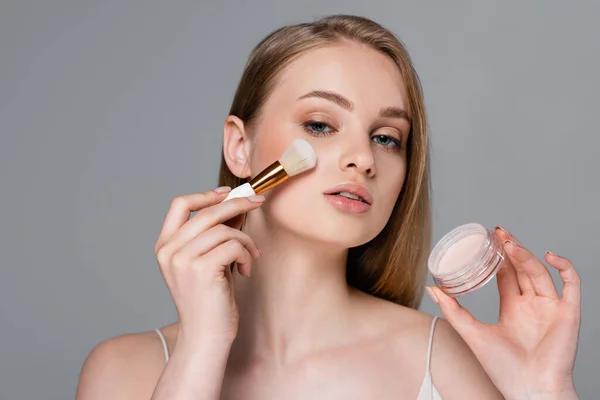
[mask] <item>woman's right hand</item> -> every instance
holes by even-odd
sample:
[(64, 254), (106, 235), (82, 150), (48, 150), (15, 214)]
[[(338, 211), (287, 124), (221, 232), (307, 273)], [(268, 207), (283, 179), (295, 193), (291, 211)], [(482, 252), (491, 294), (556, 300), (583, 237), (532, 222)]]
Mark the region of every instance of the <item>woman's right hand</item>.
[[(192, 344), (199, 341), (232, 343), (237, 334), (239, 316), (234, 297), (231, 263), (236, 262), (239, 274), (250, 277), (251, 262), (261, 255), (253, 241), (246, 233), (239, 231), (243, 220), (243, 214), (260, 207), (264, 199), (263, 195), (250, 198), (236, 198), (223, 202), (230, 190), (226, 187), (205, 192), (176, 197), (172, 202), (155, 246), (155, 252), (161, 273), (173, 299), (179, 318), (178, 343)], [(191, 213), (197, 211), (195, 215), (190, 218)]]

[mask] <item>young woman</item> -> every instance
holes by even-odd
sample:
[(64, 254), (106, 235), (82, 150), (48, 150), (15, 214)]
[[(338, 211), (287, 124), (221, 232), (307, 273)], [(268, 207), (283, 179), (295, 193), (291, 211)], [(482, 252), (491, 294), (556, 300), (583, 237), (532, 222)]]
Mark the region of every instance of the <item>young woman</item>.
[[(545, 266), (504, 229), (498, 227), (495, 234), (503, 241), (508, 260), (496, 276), (501, 300), (499, 324), (488, 326), (477, 321), (453, 299), (434, 286), (426, 290), (439, 305), (446, 319), (438, 320), (418, 311), (426, 276), (425, 262), (430, 248), (430, 213), (427, 122), (420, 84), (405, 48), (393, 34), (369, 19), (336, 15), (311, 23), (283, 27), (266, 37), (251, 53), (225, 124), (220, 184), (227, 187), (174, 198), (155, 246), (160, 270), (176, 306), (179, 321), (154, 332), (125, 335), (102, 342), (89, 355), (82, 369), (77, 399), (442, 399), (577, 399), (572, 378), (580, 320), (580, 281), (569, 260), (547, 252), (546, 261), (559, 270), (565, 286), (560, 297)], [(278, 158), (295, 137), (309, 140), (318, 155), (317, 166), (258, 197), (234, 199), (220, 204), (230, 189), (249, 179)], [(343, 207), (341, 198), (327, 194), (347, 191), (362, 196), (360, 207)]]

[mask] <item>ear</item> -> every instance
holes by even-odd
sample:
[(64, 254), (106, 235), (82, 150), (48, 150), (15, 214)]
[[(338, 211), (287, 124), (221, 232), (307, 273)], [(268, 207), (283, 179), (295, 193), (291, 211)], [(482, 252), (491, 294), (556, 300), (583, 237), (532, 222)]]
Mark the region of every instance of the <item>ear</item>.
[(223, 146), (224, 158), (229, 169), (237, 178), (247, 178), (251, 176), (251, 172), (249, 164), (250, 146), (250, 141), (243, 121), (239, 118), (230, 114), (225, 120), (224, 129), (224, 142)]

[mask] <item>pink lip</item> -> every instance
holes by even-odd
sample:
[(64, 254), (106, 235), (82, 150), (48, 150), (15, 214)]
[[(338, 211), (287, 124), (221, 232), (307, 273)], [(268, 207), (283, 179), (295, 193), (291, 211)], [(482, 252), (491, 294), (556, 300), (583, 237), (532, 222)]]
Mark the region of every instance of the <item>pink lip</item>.
[(363, 186), (357, 184), (348, 183), (344, 184), (337, 185), (329, 189), (324, 192), (325, 195), (331, 195), (342, 192), (347, 192), (352, 194), (358, 196), (364, 200), (364, 203), (360, 202), (361, 204), (372, 205), (373, 201), (373, 198), (369, 191)]
[[(332, 187), (323, 193), (328, 202), (340, 210), (347, 212), (360, 214), (365, 213), (370, 210), (373, 199), (370, 193), (364, 186), (353, 184), (343, 184)], [(347, 192), (362, 198), (365, 201), (353, 200), (345, 197), (339, 196), (334, 193)]]
[(341, 196), (330, 194), (324, 194), (327, 201), (335, 207), (343, 211), (351, 213), (360, 214), (366, 213), (372, 206), (363, 202), (346, 198)]

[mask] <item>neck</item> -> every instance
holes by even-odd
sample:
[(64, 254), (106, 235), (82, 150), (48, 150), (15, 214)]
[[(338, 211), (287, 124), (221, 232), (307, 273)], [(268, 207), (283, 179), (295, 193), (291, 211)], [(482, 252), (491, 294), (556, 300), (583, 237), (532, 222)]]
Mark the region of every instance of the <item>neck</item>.
[(280, 365), (290, 363), (314, 352), (339, 344), (349, 328), (353, 291), (346, 283), (347, 249), (334, 249), (307, 239), (303, 239), (286, 231), (269, 226), (267, 222), (259, 216), (251, 219), (249, 215), (243, 230), (252, 237), (263, 255), (253, 263), (250, 279), (234, 273), (235, 296), (240, 315), (238, 334), (229, 356), (238, 364), (250, 363), (258, 359), (268, 359)]

